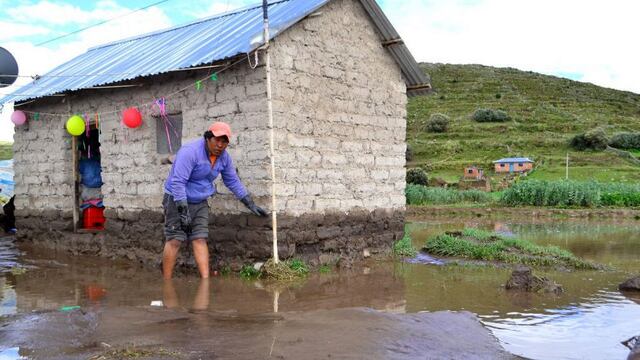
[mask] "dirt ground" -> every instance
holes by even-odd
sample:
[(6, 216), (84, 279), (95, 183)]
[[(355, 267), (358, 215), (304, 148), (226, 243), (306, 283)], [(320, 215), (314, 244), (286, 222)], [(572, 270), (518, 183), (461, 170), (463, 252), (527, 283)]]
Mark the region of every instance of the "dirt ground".
[(54, 311), (4, 317), (0, 323), (0, 348), (19, 348), (19, 355), (40, 359), (105, 359), (126, 358), (233, 359), (498, 359), (515, 358), (504, 351), (493, 336), (480, 323), (471, 312), (444, 312), (409, 314), (395, 314), (360, 308), (246, 315), (206, 311), (202, 312), (150, 307), (119, 307), (102, 309), (97, 307), (66, 312)]

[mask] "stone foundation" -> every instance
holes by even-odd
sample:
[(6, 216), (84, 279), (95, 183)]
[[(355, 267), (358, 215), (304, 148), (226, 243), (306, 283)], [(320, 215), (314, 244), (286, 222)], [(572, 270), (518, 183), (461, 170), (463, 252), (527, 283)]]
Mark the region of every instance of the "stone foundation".
[[(371, 255), (388, 254), (394, 242), (403, 237), (404, 210), (377, 210), (370, 212), (360, 210), (344, 213), (311, 214), (298, 216), (281, 215), (278, 219), (279, 256), (284, 259), (294, 257), (303, 259), (312, 266), (337, 263), (341, 259), (349, 261), (362, 259), (367, 251)], [(105, 210), (107, 220), (105, 230), (95, 234), (85, 233), (73, 233), (72, 214), (68, 211), (47, 210), (28, 213), (22, 210), (17, 219), (19, 242), (78, 255), (87, 254), (116, 259), (127, 259), (154, 266), (160, 265), (163, 242), (163, 213), (145, 210), (134, 212)], [(237, 271), (244, 264), (267, 260), (271, 257), (272, 247), (271, 218), (259, 218), (253, 215), (220, 215), (210, 214), (209, 246), (214, 270), (228, 266)], [(195, 266), (190, 246), (183, 246), (178, 263), (182, 266)]]

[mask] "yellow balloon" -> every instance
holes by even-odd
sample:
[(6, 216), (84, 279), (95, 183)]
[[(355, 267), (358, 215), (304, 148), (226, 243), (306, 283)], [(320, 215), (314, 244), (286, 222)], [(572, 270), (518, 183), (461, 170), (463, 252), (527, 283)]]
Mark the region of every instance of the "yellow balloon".
[(81, 116), (77, 115), (73, 115), (67, 120), (66, 124), (66, 128), (69, 133), (74, 136), (78, 136), (84, 133), (85, 129), (85, 122), (83, 118)]

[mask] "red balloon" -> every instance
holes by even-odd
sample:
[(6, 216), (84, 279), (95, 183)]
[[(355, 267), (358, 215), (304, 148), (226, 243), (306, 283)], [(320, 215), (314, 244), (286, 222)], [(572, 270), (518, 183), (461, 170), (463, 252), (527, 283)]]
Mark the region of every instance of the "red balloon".
[(132, 107), (127, 109), (123, 111), (123, 124), (130, 128), (135, 128), (139, 127), (142, 123), (142, 118), (141, 114), (138, 109)]

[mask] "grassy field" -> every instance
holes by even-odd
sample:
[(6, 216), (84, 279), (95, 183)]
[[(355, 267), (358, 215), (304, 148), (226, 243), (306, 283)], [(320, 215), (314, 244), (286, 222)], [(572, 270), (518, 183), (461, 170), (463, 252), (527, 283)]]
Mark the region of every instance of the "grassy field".
[(12, 144), (13, 143), (9, 142), (0, 141), (0, 160), (7, 160), (12, 158), (13, 157)]
[[(529, 157), (536, 162), (536, 169), (532, 175), (535, 179), (556, 180), (565, 178), (565, 158), (568, 152), (570, 158), (569, 177), (574, 180), (589, 180), (631, 182), (640, 181), (640, 167), (609, 152), (577, 152), (569, 148), (568, 141), (573, 135), (598, 127), (603, 127), (609, 136), (621, 131), (640, 131), (640, 95), (550, 76), (507, 68), (497, 68), (475, 65), (422, 64), (423, 69), (431, 76), (434, 93), (428, 96), (417, 97), (409, 99), (407, 140), (415, 156), (408, 166), (425, 166), (432, 176), (442, 177), (448, 181), (458, 180), (465, 165), (475, 164), (491, 171), (491, 162), (503, 157), (522, 156)], [(511, 121), (500, 123), (478, 123), (470, 119), (477, 108), (503, 109), (512, 117)], [(432, 113), (442, 113), (451, 118), (449, 132), (437, 134), (424, 131), (426, 121)], [(640, 151), (631, 152), (640, 156)]]

